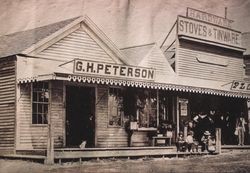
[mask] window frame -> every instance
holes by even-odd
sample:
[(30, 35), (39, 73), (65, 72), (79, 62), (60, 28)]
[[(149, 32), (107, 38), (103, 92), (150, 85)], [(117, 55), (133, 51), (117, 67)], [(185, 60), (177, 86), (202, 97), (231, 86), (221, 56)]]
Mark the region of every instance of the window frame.
[[(44, 84), (47, 83), (48, 89), (47, 87), (48, 97), (48, 101), (46, 102), (42, 101), (44, 102), (39, 102), (38, 98), (37, 96), (37, 101), (35, 101), (35, 104), (33, 98), (34, 96), (34, 83), (31, 83), (31, 125), (34, 126), (47, 126), (49, 123), (49, 118), (50, 102), (50, 83), (47, 81), (40, 81), (36, 83), (43, 83), (43, 87), (42, 89), (44, 90)], [(33, 104), (39, 105), (40, 103), (42, 106), (43, 112), (44, 110), (44, 105), (47, 105), (47, 117), (46, 115), (47, 123), (46, 120), (41, 120), (44, 122), (42, 123), (38, 123), (38, 107), (37, 108), (36, 114), (37, 118), (36, 116), (37, 120), (36, 118), (37, 123), (34, 123), (33, 120), (34, 114), (33, 109), (34, 111)], [(41, 91), (36, 92), (37, 95), (40, 92), (46, 93), (44, 92), (46, 92), (46, 88), (45, 91)], [(42, 112), (41, 115), (42, 113), (41, 117), (42, 116), (46, 113)]]
[[(136, 110), (138, 126), (138, 131), (148, 131), (152, 130), (153, 131), (157, 130), (158, 122), (158, 108), (159, 110), (158, 106), (158, 102), (159, 102), (157, 95), (157, 91), (156, 90), (143, 88), (141, 92), (143, 92), (147, 91), (149, 94), (149, 96), (145, 99), (150, 99), (154, 98), (151, 96), (154, 95), (155, 94), (156, 103), (156, 107), (152, 107), (152, 105), (149, 107), (151, 107), (150, 111), (152, 112), (155, 111), (156, 125), (155, 127), (151, 127), (149, 126), (150, 124), (150, 116), (148, 113), (147, 117), (148, 121), (147, 127), (141, 127), (140, 123), (140, 118), (138, 117), (140, 117), (139, 113), (140, 115), (139, 109)], [(153, 94), (152, 93), (152, 92), (156, 92)], [(145, 97), (145, 96), (146, 95), (142, 96)], [(148, 108), (147, 111), (149, 110)]]
[[(110, 111), (110, 106), (111, 106), (109, 101), (110, 93), (110, 89), (116, 89), (121, 90), (122, 94), (124, 92), (124, 88), (120, 87), (108, 87), (108, 118), (107, 127), (110, 128), (124, 128), (124, 121), (123, 123), (124, 115), (124, 110), (123, 110), (121, 114), (120, 112), (121, 117), (120, 115), (120, 125), (111, 125), (110, 122), (110, 115), (111, 117), (110, 113), (109, 109)], [(124, 106), (124, 99), (122, 95), (122, 100), (123, 104), (122, 102), (122, 107)], [(118, 113), (118, 108), (119, 108), (117, 105), (117, 111)], [(123, 108), (121, 108), (123, 109), (125, 108)]]

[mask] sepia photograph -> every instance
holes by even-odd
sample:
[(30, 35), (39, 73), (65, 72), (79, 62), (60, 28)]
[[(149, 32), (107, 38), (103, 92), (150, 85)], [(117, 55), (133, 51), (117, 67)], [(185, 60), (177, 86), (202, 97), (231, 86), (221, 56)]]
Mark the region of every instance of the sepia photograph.
[(0, 0), (0, 173), (164, 173), (250, 173), (250, 0), (44, 0)]

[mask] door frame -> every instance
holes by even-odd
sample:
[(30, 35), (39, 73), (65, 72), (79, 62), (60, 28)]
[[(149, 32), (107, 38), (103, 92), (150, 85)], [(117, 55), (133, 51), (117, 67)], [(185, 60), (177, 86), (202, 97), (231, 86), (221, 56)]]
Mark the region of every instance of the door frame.
[(67, 114), (66, 105), (66, 95), (67, 91), (66, 90), (67, 86), (89, 87), (94, 89), (94, 90), (95, 98), (94, 96), (95, 101), (94, 110), (94, 114), (93, 114), (95, 122), (94, 128), (94, 135), (93, 139), (94, 147), (96, 147), (97, 143), (97, 134), (96, 129), (97, 125), (96, 110), (97, 94), (97, 84), (89, 84), (78, 82), (63, 81), (63, 102), (64, 106), (63, 124), (64, 128), (63, 129), (63, 147), (67, 147), (66, 142), (66, 112)]

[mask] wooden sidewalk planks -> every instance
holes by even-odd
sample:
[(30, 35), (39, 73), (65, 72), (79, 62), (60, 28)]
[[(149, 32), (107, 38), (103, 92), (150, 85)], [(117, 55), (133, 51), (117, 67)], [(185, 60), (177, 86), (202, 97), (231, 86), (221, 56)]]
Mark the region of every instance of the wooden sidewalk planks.
[[(70, 159), (88, 159), (111, 158), (121, 158), (152, 157), (182, 157), (196, 155), (206, 155), (211, 153), (205, 152), (176, 152), (176, 147), (173, 146), (169, 147), (161, 146), (163, 147), (157, 146), (159, 147), (132, 147), (110, 148), (86, 148), (82, 149), (76, 148), (64, 148), (56, 149), (54, 150), (55, 154), (55, 160), (59, 160), (59, 162), (65, 159), (65, 160)], [(1, 158), (14, 159), (19, 159), (38, 160), (43, 161), (47, 158), (46, 157), (45, 155), (41, 155), (41, 153), (44, 154), (41, 150), (36, 154), (29, 151), (25, 154), (25, 151), (21, 151), (22, 154), (6, 154), (1, 156)], [(238, 150), (240, 149), (245, 150), (249, 150), (250, 146), (249, 145), (243, 146), (238, 146), (234, 145), (230, 146), (224, 146), (226, 145), (222, 146), (222, 150)], [(219, 154), (217, 153), (212, 153), (215, 154)]]
[(21, 155), (11, 154), (9, 155), (2, 155), (1, 158), (14, 159), (30, 159), (39, 160), (43, 160), (47, 157), (44, 156), (38, 155)]

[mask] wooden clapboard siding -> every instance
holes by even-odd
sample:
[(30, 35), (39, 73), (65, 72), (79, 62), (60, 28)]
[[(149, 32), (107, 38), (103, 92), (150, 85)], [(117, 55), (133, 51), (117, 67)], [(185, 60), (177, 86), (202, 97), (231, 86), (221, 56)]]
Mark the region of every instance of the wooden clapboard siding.
[(114, 63), (114, 60), (99, 46), (95, 40), (91, 38), (83, 28), (80, 28), (62, 39), (46, 49), (39, 53), (38, 56), (48, 58), (66, 61), (69, 61), (76, 58), (79, 58), (87, 60), (92, 60), (103, 62)]
[[(19, 109), (18, 114), (18, 137), (19, 141), (17, 149), (46, 149), (47, 145), (48, 126), (46, 124), (40, 125), (32, 124), (32, 117), (31, 88), (31, 84), (20, 84), (20, 96), (18, 104), (19, 104), (18, 109)], [(63, 85), (62, 81), (52, 81), (51, 88), (52, 95), (51, 100), (52, 102), (50, 110), (51, 114), (51, 121), (53, 129), (54, 137), (54, 141), (55, 147), (63, 147), (64, 129), (64, 117), (63, 94)]]
[(48, 127), (45, 123), (45, 125), (40, 125), (32, 124), (32, 116), (31, 89), (31, 85), (32, 84), (29, 83), (25, 84), (20, 84), (20, 92), (18, 100), (18, 125), (18, 141), (17, 150), (20, 149), (36, 149), (45, 148), (47, 144), (47, 139)]
[[(243, 60), (239, 52), (238, 54), (234, 52), (232, 54), (226, 53), (225, 54), (223, 48), (220, 53), (218, 50), (217, 50), (213, 52), (213, 48), (207, 47), (208, 48), (201, 47), (200, 49), (198, 45), (193, 45), (193, 47), (187, 44), (181, 44), (177, 51), (177, 72), (180, 76), (184, 76), (204, 79), (220, 81), (224, 81), (241, 80), (243, 79)], [(206, 56), (207, 58), (211, 57), (211, 59), (213, 58), (217, 58), (217, 60), (228, 60), (228, 65), (225, 66), (221, 65), (200, 62), (197, 60), (197, 56)]]
[(97, 89), (97, 97), (96, 104), (97, 102), (96, 109), (96, 137), (97, 141), (96, 142), (97, 146), (95, 147), (123, 147), (128, 146), (128, 138), (124, 128), (122, 127), (108, 127), (108, 87), (99, 85)]
[(15, 146), (15, 115), (16, 111), (15, 107), (16, 93), (16, 76), (15, 78), (16, 70), (16, 62), (13, 56), (8, 58), (5, 58), (0, 60), (0, 153), (2, 149), (14, 150)]

